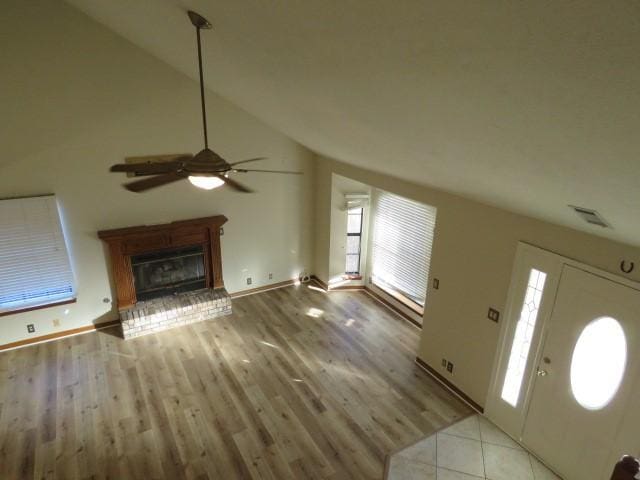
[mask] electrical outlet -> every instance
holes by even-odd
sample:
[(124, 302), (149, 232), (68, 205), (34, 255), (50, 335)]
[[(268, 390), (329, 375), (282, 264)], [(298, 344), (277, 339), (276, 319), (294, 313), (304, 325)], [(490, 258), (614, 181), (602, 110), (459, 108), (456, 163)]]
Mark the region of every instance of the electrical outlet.
[(58, 319), (53, 319), (53, 326), (55, 327), (59, 327), (60, 325), (60, 320)]
[(442, 358), (441, 362), (441, 366), (446, 368), (447, 366), (447, 360), (444, 358)]
[(489, 319), (497, 323), (498, 323), (500, 314), (499, 311), (496, 310), (492, 308), (489, 308), (488, 313), (488, 315), (487, 315)]
[(246, 281), (247, 285), (251, 285), (252, 283), (252, 279), (251, 277), (247, 277)]
[(452, 362), (448, 361), (447, 364), (446, 368), (449, 373), (453, 373), (453, 370), (454, 366)]
[(35, 328), (34, 324), (28, 324), (27, 327), (28, 333), (35, 333)]
[(439, 289), (439, 279), (435, 278), (433, 280), (433, 287), (435, 290)]
[(269, 273), (268, 277), (270, 280), (273, 279), (273, 273)]

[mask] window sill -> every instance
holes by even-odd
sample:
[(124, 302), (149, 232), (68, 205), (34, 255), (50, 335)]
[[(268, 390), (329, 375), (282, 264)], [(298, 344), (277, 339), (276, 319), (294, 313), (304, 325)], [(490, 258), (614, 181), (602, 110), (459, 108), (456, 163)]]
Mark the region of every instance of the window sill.
[(346, 274), (341, 277), (345, 280), (362, 280), (362, 276), (359, 274)]
[(77, 299), (75, 297), (70, 299), (65, 300), (55, 301), (51, 303), (47, 303), (43, 304), (17, 308), (8, 310), (0, 311), (0, 317), (5, 316), (13, 315), (21, 313), (54, 307), (69, 304), (76, 303)]
[(404, 306), (411, 310), (415, 313), (421, 316), (424, 314), (424, 307), (420, 306), (410, 299), (404, 295), (389, 288), (381, 285), (374, 282), (373, 285), (392, 297), (399, 302)]

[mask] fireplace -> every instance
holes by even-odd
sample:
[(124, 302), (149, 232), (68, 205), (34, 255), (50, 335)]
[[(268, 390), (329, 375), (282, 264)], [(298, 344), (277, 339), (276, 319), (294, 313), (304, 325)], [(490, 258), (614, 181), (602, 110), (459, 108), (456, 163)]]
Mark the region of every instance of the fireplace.
[(206, 279), (204, 257), (204, 250), (202, 245), (186, 247), (131, 256), (131, 263), (134, 279), (136, 297), (138, 301), (147, 300), (174, 294), (206, 288)]
[(221, 226), (228, 220), (221, 215), (158, 225), (132, 227), (98, 232), (98, 236), (108, 244), (113, 275), (124, 337), (128, 338), (222, 315), (231, 313), (231, 303), (223, 283), (220, 241)]

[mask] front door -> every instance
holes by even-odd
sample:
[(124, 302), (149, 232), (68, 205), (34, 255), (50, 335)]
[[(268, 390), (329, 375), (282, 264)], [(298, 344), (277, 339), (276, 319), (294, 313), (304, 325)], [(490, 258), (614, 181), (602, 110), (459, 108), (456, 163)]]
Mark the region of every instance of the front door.
[[(542, 346), (528, 410), (525, 419), (522, 441), (527, 447), (567, 480), (608, 479), (614, 464), (623, 453), (638, 455), (640, 433), (635, 435), (638, 440), (620, 440), (621, 430), (628, 429), (629, 410), (638, 408), (634, 400), (638, 394), (637, 378), (640, 353), (638, 346), (638, 326), (640, 322), (640, 292), (631, 288), (572, 266), (564, 265), (553, 310)], [(640, 424), (632, 428), (639, 432)]]

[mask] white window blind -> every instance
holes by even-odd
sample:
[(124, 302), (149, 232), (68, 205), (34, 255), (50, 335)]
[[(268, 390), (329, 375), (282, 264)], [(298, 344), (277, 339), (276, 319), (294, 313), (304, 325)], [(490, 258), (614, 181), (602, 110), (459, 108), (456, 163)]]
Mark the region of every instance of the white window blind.
[(73, 275), (61, 226), (57, 203), (54, 196), (0, 200), (0, 311), (7, 311), (72, 299), (75, 294)]
[(379, 190), (375, 198), (374, 227), (372, 247), (372, 274), (374, 282), (384, 288), (388, 288), (404, 295), (420, 305), (424, 306), (426, 297), (427, 283), (436, 217), (436, 208)]

